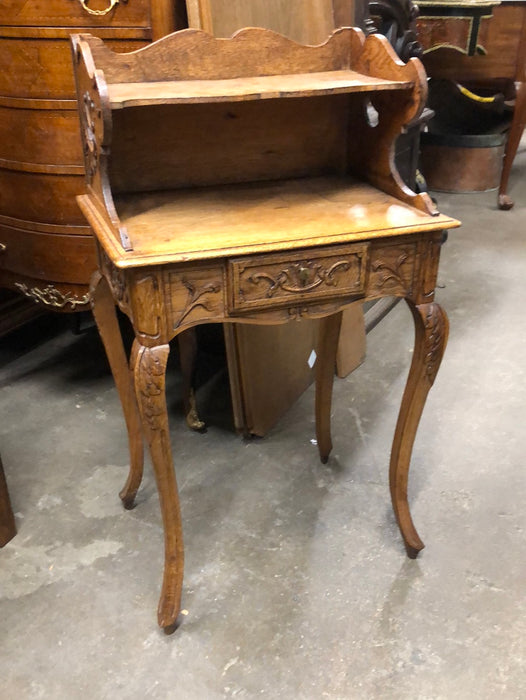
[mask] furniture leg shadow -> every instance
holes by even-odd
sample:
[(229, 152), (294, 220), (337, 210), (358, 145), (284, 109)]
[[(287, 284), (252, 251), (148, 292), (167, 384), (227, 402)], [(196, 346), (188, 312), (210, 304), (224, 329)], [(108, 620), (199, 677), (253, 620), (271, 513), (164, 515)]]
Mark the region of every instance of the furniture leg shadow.
[(10, 499), (2, 463), (1, 458), (0, 459), (0, 547), (2, 547), (8, 543), (16, 534), (16, 527)]
[(342, 322), (342, 311), (322, 319), (319, 328), (318, 353), (316, 371), (315, 401), (316, 435), (321, 463), (327, 463), (332, 448), (331, 429), (331, 416), (332, 396), (339, 336)]

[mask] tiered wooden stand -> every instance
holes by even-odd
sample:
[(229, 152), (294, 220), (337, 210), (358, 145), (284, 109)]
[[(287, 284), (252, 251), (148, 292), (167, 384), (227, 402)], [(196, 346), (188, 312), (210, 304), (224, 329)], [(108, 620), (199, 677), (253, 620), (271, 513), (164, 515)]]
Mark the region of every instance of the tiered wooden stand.
[[(447, 317), (433, 298), (443, 229), (458, 226), (458, 222), (437, 212), (427, 196), (409, 191), (393, 168), (393, 143), (403, 127), (419, 114), (425, 101), (425, 74), (417, 59), (402, 65), (383, 36), (364, 37), (361, 31), (344, 27), (318, 47), (303, 46), (265, 29), (245, 29), (230, 39), (216, 39), (199, 30), (184, 30), (125, 57), (115, 54), (89, 34), (73, 37), (73, 51), (87, 175), (87, 192), (78, 202), (97, 239), (100, 270), (92, 281), (93, 308), (119, 390), (130, 435), (131, 473), (121, 497), (130, 506), (141, 480), (143, 434), (149, 445), (159, 490), (165, 537), (165, 570), (157, 621), (167, 632), (175, 628), (180, 609), (183, 574), (183, 546), (178, 494), (171, 452), (165, 396), (165, 373), (170, 341), (186, 328), (209, 322), (280, 324), (299, 318), (323, 318), (316, 363), (316, 422), (320, 457), (325, 463), (331, 451), (330, 410), (336, 349), (342, 310), (356, 301), (396, 296), (405, 298), (413, 313), (416, 331), (415, 350), (394, 439), (390, 471), (392, 501), (409, 557), (415, 557), (423, 545), (411, 521), (407, 498), (408, 469), (413, 441), (427, 393), (435, 378), (447, 339)], [(132, 383), (115, 316), (115, 302), (130, 317), (136, 334), (131, 356)]]

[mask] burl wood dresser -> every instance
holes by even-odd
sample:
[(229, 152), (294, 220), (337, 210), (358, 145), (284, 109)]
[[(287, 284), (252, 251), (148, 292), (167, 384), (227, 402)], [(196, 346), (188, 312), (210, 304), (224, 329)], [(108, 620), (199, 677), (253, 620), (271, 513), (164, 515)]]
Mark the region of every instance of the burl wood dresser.
[(67, 311), (88, 309), (88, 280), (96, 266), (94, 241), (75, 201), (75, 196), (84, 191), (84, 169), (78, 122), (69, 40), (71, 32), (88, 31), (102, 38), (117, 52), (135, 50), (182, 26), (177, 16), (175, 0), (0, 0), (0, 287), (16, 290), (46, 308)]

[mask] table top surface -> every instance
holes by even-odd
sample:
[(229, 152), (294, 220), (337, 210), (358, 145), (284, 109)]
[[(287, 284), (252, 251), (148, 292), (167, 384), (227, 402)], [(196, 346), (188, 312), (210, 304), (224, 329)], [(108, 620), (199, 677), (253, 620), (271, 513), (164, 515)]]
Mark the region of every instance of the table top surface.
[(120, 247), (113, 232), (99, 233), (99, 238), (108, 255), (118, 267), (125, 267), (201, 260), (221, 257), (297, 249), (305, 247), (362, 241), (366, 239), (458, 227), (461, 223), (450, 217), (442, 215), (433, 216), (406, 204), (365, 183), (346, 177), (332, 176), (216, 186), (157, 192), (135, 193), (115, 196), (115, 204), (120, 219), (132, 242), (133, 250), (127, 251)]
[[(113, 232), (106, 226), (104, 231), (99, 230), (98, 237), (108, 255), (118, 267), (135, 267), (145, 265), (193, 261), (237, 255), (246, 255), (338, 243), (352, 243), (367, 239), (457, 227), (461, 224), (456, 219), (440, 214), (433, 216), (408, 205), (368, 184), (345, 177), (333, 176), (237, 184), (156, 192), (129, 193), (115, 196), (115, 204), (120, 219), (132, 242), (133, 250), (126, 251), (118, 243)], [(79, 202), (88, 204), (89, 195), (84, 195)]]

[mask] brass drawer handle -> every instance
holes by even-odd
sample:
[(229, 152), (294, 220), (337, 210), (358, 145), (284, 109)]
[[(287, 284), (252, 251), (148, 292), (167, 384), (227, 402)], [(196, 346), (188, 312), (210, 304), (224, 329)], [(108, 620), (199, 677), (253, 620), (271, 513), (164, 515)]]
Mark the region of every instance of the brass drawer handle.
[(0, 253), (4, 253), (7, 250), (7, 246), (5, 244), (1, 243), (0, 244)]
[(110, 5), (104, 10), (94, 10), (90, 9), (87, 5), (88, 0), (79, 0), (80, 3), (84, 10), (90, 14), (98, 16), (103, 16), (107, 14), (113, 10), (115, 6), (119, 3), (119, 0), (110, 0)]

